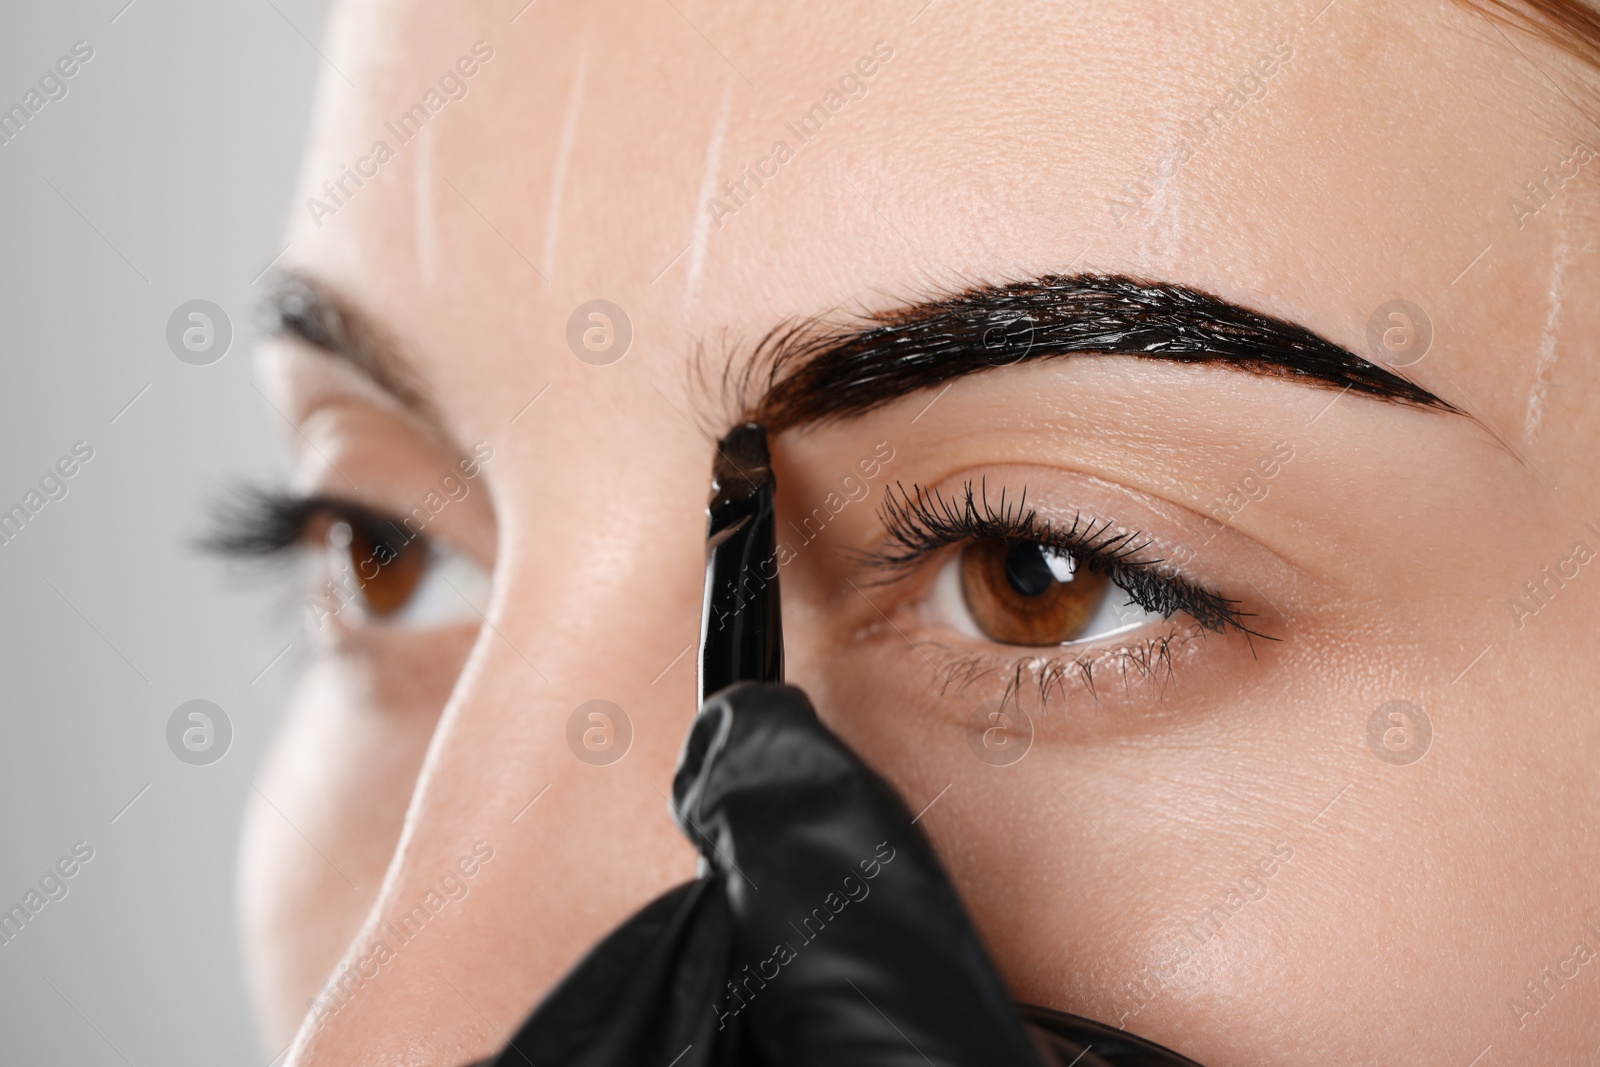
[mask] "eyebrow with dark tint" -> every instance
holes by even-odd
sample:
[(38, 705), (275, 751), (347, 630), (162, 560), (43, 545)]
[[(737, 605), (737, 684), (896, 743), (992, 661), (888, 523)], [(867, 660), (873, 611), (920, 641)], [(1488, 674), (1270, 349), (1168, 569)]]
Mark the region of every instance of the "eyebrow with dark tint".
[(859, 415), (904, 396), (970, 374), (1040, 359), (1084, 355), (1120, 355), (1226, 367), (1317, 387), (1346, 390), (1393, 402), (1457, 413), (1457, 409), (1421, 387), (1292, 322), (1258, 312), (1184, 285), (1143, 281), (1124, 275), (1083, 274), (972, 288), (959, 294), (868, 316), (865, 328), (826, 327), (813, 320), (787, 324), (769, 334), (727, 384), (742, 398), (760, 397), (746, 415), (773, 431)]
[(438, 426), (443, 425), (427, 395), (424, 380), (403, 353), (400, 344), (349, 301), (324, 282), (302, 273), (288, 273), (277, 278), (264, 302), (267, 335), (295, 339), (325, 355), (347, 363), (410, 410)]

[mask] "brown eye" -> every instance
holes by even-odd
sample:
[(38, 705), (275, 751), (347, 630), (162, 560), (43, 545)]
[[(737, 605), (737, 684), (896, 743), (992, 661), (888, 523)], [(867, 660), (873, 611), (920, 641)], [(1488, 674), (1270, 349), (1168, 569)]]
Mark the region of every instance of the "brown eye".
[(960, 554), (960, 584), (967, 611), (981, 633), (990, 640), (1007, 644), (1034, 646), (1056, 645), (1078, 639), (1093, 621), (1112, 584), (1107, 576), (1078, 565), (1076, 558), (1036, 543), (989, 540), (968, 544)]
[[(322, 540), (340, 563), (348, 567), (359, 587), (363, 608), (372, 615), (381, 618), (395, 615), (409, 602), (424, 577), (429, 561), (427, 543), (419, 537), (403, 543), (398, 536), (388, 536), (374, 524), (354, 519), (330, 516), (323, 520)], [(309, 533), (316, 539), (319, 532), (313, 528)]]

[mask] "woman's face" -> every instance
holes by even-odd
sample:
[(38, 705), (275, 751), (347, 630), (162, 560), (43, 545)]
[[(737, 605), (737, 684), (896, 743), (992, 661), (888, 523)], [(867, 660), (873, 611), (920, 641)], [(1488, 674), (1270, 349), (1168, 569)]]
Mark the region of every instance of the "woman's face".
[[(658, 892), (693, 876), (695, 855), (667, 818), (666, 792), (694, 700), (710, 444), (761, 398), (763, 378), (740, 379), (762, 337), (817, 316), (843, 336), (874, 314), (1041, 276), (1119, 275), (1187, 286), (1306, 327), (1417, 384), (1447, 406), (1400, 402), (1283, 369), (1287, 348), (1251, 364), (1121, 355), (1004, 359), (929, 389), (891, 384), (868, 409), (776, 435), (788, 677), (917, 810), (1016, 998), (1116, 1023), (1210, 1064), (1588, 1062), (1600, 1044), (1599, 781), (1593, 771), (1600, 530), (1594, 343), (1600, 337), (1594, 144), (1576, 108), (1587, 73), (1547, 46), (1453, 5), (1153, 3), (809, 5), (424, 3), (365, 0), (335, 16), (315, 134), (282, 265), (318, 284), (290, 297), (289, 329), (262, 351), (263, 389), (292, 428), (299, 489), (409, 522), (409, 556), (375, 563), (370, 515), (311, 509), (311, 557), (339, 561), (302, 590), (320, 654), (300, 684), (248, 821), (242, 880), (254, 982), (271, 1032), (304, 1064), (455, 1064), (492, 1051), (590, 944)], [(1079, 554), (1029, 549), (1061, 584), (1120, 554), (1147, 603), (1118, 623), (1116, 585), (1052, 615), (1006, 568), (1004, 524), (1030, 514), (1037, 530), (1078, 531)], [(975, 520), (948, 531), (904, 504), (918, 491)]]

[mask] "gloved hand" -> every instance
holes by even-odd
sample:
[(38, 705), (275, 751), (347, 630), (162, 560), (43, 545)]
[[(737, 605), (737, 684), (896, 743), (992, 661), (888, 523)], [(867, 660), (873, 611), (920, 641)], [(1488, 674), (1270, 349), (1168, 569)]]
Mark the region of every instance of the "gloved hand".
[(726, 1067), (737, 1065), (1092, 1067), (1109, 1064), (1171, 1067), (1192, 1062), (1101, 1024), (1011, 1002), (932, 850), (897, 794), (820, 722), (803, 692), (790, 686), (740, 683), (718, 693), (703, 707), (691, 728), (674, 782), (674, 818), (701, 853), (701, 877), (654, 900), (595, 947), (540, 1005), (493, 1064), (544, 1067)]

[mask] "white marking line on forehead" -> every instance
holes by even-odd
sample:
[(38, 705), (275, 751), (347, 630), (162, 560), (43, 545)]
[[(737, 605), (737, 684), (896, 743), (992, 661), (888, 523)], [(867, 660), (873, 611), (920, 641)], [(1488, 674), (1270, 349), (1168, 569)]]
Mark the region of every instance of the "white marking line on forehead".
[(686, 314), (695, 303), (709, 236), (711, 217), (711, 203), (716, 194), (715, 183), (730, 113), (734, 84), (730, 79), (725, 85), (719, 104), (717, 115), (706, 151), (703, 172), (696, 203), (695, 222), (684, 296), (684, 309)]
[[(1181, 172), (1174, 165), (1174, 173), (1157, 186), (1146, 207), (1147, 217), (1139, 232), (1141, 259), (1148, 262), (1169, 262), (1178, 258), (1183, 236), (1183, 205), (1181, 195), (1176, 193), (1173, 187), (1182, 180)], [(1158, 145), (1161, 151), (1168, 151), (1183, 139), (1181, 114), (1187, 102), (1169, 83), (1162, 82), (1156, 87), (1161, 99), (1162, 128)], [(1163, 49), (1159, 54), (1172, 54), (1163, 41)]]
[(559, 218), (566, 174), (575, 139), (589, 60), (589, 47), (586, 40), (580, 51), (577, 65), (572, 82), (552, 177), (542, 256), (542, 272), (546, 278), (554, 278), (554, 260), (559, 234)]
[(420, 131), (419, 143), (413, 175), (414, 225), (417, 263), (424, 285), (431, 287), (436, 280), (438, 250), (433, 175), (435, 124), (427, 124)]
[(1557, 233), (1550, 271), (1546, 310), (1534, 372), (1525, 410), (1523, 440), (1525, 445), (1531, 445), (1541, 428), (1545, 401), (1557, 355), (1557, 347), (1562, 307), (1563, 276), (1570, 254), (1568, 246), (1564, 214), (1558, 204), (1553, 220)]

